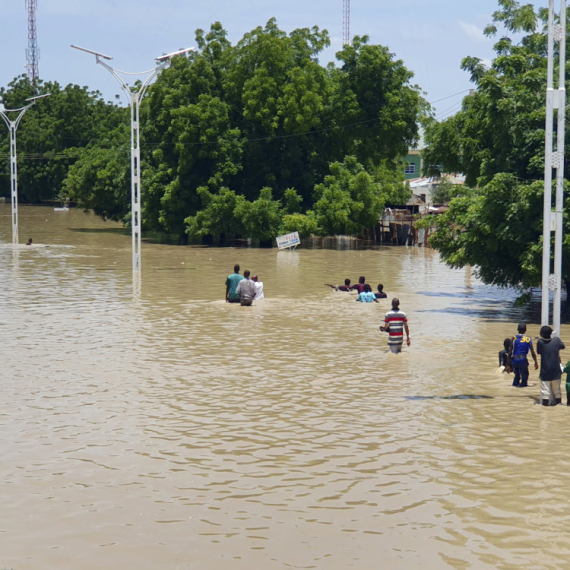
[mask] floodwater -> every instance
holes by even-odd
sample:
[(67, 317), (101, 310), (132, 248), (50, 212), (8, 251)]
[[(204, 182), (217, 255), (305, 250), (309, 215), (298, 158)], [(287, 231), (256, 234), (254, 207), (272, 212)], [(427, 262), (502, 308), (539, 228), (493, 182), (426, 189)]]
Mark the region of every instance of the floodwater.
[[(433, 251), (416, 248), (374, 248), (362, 250), (302, 249), (292, 252), (261, 249), (184, 247), (143, 243), (141, 295), (133, 295), (130, 238), (119, 227), (78, 211), (60, 212), (38, 207), (20, 207), (20, 242), (32, 236), (36, 246), (11, 246), (9, 205), (0, 208), (0, 344), (2, 352), (0, 414), (0, 567), (17, 570), (180, 569), (218, 570), (287, 569), (518, 569), (569, 568), (570, 552), (568, 541), (570, 458), (567, 448), (570, 409), (537, 406), (537, 372), (531, 372), (531, 388), (514, 389), (506, 375), (496, 376), (497, 353), (520, 319), (531, 319), (530, 335), (537, 336), (536, 314), (511, 306), (516, 293), (484, 286), (467, 270), (448, 270)], [(353, 296), (322, 286), (361, 275), (399, 297), (409, 320), (413, 345), (398, 356), (386, 352), (386, 336), (377, 329), (389, 302), (362, 306)], [(250, 308), (224, 304), (224, 281), (236, 262), (258, 273), (267, 299)]]

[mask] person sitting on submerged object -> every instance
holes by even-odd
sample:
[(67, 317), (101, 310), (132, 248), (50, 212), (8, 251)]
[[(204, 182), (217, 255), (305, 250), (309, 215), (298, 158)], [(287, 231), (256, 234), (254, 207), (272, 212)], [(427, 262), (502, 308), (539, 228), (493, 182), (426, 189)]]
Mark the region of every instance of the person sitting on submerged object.
[(365, 283), (363, 292), (359, 294), (356, 300), (361, 302), (368, 303), (374, 302), (378, 303), (378, 301), (370, 286), (371, 285), (366, 284)]
[(351, 292), (352, 288), (350, 285), (351, 281), (350, 279), (345, 279), (344, 281), (344, 285), (336, 285), (326, 284), (324, 285), (333, 288), (337, 291)]
[(380, 298), (387, 298), (387, 294), (384, 292), (383, 291), (383, 286), (382, 284), (378, 284), (378, 291), (374, 293), (377, 299)]

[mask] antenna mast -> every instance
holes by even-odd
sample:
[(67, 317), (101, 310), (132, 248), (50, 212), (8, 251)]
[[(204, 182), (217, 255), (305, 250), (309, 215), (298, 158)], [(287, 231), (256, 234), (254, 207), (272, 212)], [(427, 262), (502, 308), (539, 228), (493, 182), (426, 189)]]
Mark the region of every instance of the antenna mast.
[(343, 0), (343, 45), (350, 45), (351, 38), (350, 35), (350, 0)]
[(26, 0), (26, 8), (28, 12), (28, 47), (26, 51), (26, 56), (28, 72), (28, 76), (31, 82), (39, 78), (39, 68), (38, 64), (39, 60), (39, 49), (37, 43), (37, 29), (36, 20), (37, 0)]

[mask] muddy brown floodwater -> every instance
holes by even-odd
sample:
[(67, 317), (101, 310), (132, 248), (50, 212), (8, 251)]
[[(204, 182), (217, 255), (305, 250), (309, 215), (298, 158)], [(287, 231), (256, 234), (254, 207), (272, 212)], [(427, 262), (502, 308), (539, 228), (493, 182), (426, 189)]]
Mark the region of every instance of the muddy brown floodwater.
[[(520, 319), (531, 319), (530, 335), (538, 335), (535, 312), (511, 307), (515, 293), (482, 285), (469, 271), (447, 269), (433, 251), (416, 248), (375, 248), (364, 250), (300, 249), (294, 252), (253, 249), (185, 247), (143, 243), (142, 293), (133, 297), (129, 236), (115, 225), (78, 211), (60, 212), (38, 207), (20, 207), (20, 243), (33, 236), (35, 246), (11, 246), (9, 205), (0, 208), (1, 483), (0, 566), (16, 570), (183, 569), (211, 570), (294, 569), (536, 569), (569, 567), (570, 461), (568, 446), (570, 408), (537, 406), (537, 373), (533, 371), (529, 389), (513, 389), (507, 376), (496, 376), (497, 353)], [(387, 353), (386, 336), (377, 330), (390, 301), (370, 305), (356, 304), (354, 295), (332, 291), (322, 284), (360, 276), (398, 296), (409, 318), (413, 345), (399, 356)], [(224, 281), (236, 262), (256, 272), (264, 283), (266, 300), (248, 308), (224, 304)]]

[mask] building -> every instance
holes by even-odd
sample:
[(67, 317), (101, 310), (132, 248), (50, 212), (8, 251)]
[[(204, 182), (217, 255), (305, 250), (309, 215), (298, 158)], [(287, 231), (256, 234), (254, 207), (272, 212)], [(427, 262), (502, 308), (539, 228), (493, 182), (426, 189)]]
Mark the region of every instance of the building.
[(420, 177), (423, 165), (421, 157), (421, 150), (410, 150), (403, 160), (404, 164), (404, 170), (405, 180), (415, 179)]

